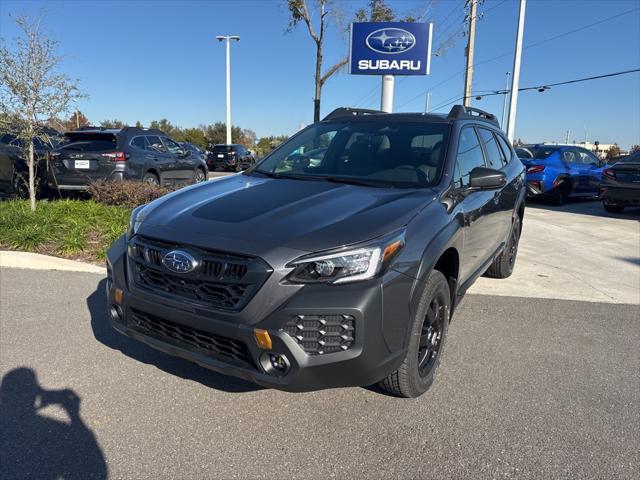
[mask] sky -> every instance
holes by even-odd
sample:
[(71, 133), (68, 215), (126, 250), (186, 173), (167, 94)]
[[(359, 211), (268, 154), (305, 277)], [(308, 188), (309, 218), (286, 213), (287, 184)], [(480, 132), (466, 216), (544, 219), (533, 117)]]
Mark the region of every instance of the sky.
[[(0, 34), (8, 43), (18, 34), (12, 15), (41, 16), (49, 33), (60, 41), (61, 71), (78, 80), (88, 97), (77, 106), (93, 123), (114, 117), (133, 124), (167, 117), (175, 126), (190, 127), (225, 120), (225, 47), (214, 39), (216, 35), (240, 35), (240, 42), (232, 44), (232, 124), (253, 130), (260, 136), (291, 134), (312, 121), (315, 49), (303, 23), (287, 33), (288, 11), (280, 0), (154, 1), (32, 1), (0, 0)], [(520, 87), (533, 86), (640, 68), (640, 0), (527, 0)], [(617, 142), (623, 149), (640, 142), (640, 72), (627, 75), (551, 88), (544, 92), (520, 92), (517, 111), (516, 136), (529, 142), (564, 141), (569, 130), (569, 141)], [(518, 14), (517, 0), (487, 0), (478, 8), (482, 18), (477, 22), (473, 92), (501, 90), (512, 67)], [(394, 111), (423, 111), (429, 89), (431, 108), (445, 114), (452, 107), (447, 104), (463, 95), (466, 39), (460, 32), (454, 44), (432, 60), (430, 76), (396, 78)], [(341, 73), (328, 80), (322, 94), (322, 116), (339, 106), (380, 108), (380, 77)], [(434, 44), (437, 48), (448, 35), (462, 30), (464, 0), (387, 0), (399, 14), (415, 13), (434, 23)], [(326, 32), (325, 69), (346, 55), (349, 43), (343, 28), (333, 26)], [(366, 0), (336, 0), (334, 10), (346, 23)], [(502, 117), (502, 95), (473, 100), (473, 105)]]

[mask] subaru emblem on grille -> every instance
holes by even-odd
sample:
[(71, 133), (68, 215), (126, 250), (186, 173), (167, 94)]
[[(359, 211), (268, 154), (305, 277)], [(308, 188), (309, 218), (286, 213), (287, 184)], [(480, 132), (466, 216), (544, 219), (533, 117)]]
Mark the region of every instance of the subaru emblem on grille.
[(173, 250), (163, 255), (162, 264), (169, 270), (176, 273), (189, 273), (195, 270), (199, 263), (197, 259), (187, 252), (179, 250)]

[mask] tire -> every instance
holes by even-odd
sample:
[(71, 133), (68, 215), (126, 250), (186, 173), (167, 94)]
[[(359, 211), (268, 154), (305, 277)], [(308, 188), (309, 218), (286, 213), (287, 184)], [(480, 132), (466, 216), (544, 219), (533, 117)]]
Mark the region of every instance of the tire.
[(572, 189), (571, 184), (566, 181), (561, 181), (555, 189), (554, 194), (551, 200), (553, 205), (557, 206), (561, 206), (566, 203), (570, 195)]
[(151, 172), (147, 172), (143, 175), (142, 180), (143, 182), (148, 184), (155, 185), (159, 186), (160, 184), (159, 179), (157, 175)]
[(503, 279), (512, 275), (516, 260), (522, 225), (521, 220), (519, 215), (516, 215), (513, 221), (508, 240), (503, 251), (497, 256), (485, 274), (487, 277)]
[(401, 366), (379, 383), (381, 388), (396, 396), (408, 398), (415, 398), (426, 392), (432, 384), (443, 352), (447, 328), (450, 320), (451, 300), (449, 285), (445, 277), (440, 271), (434, 270), (426, 281), (411, 328), (411, 335), (406, 356)]
[(206, 175), (205, 171), (201, 168), (196, 168), (195, 172), (194, 173), (194, 177), (193, 182), (196, 183), (201, 183), (205, 181), (206, 181)]
[(24, 199), (29, 199), (30, 197), (29, 191), (28, 174), (20, 172), (15, 172), (13, 180), (13, 190), (17, 198)]
[(609, 204), (604, 203), (603, 206), (605, 210), (606, 211), (610, 213), (622, 213), (625, 207), (624, 206)]

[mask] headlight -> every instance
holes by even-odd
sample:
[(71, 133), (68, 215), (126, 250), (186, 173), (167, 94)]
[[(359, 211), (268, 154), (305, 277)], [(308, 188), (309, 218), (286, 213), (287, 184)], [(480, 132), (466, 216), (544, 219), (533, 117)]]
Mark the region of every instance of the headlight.
[(315, 254), (299, 258), (287, 266), (295, 269), (286, 278), (291, 283), (321, 283), (338, 284), (370, 279), (382, 272), (401, 249), (404, 245), (404, 231), (364, 246), (351, 248), (338, 251)]
[(137, 231), (142, 222), (147, 215), (149, 210), (144, 208), (148, 205), (142, 205), (135, 208), (132, 212), (129, 227), (127, 231), (127, 238), (131, 238)]

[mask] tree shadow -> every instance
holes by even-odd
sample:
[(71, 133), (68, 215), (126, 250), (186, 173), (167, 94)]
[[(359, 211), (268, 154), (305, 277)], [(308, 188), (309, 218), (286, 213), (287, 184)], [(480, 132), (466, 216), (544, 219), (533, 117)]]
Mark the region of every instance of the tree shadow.
[(640, 207), (628, 207), (621, 213), (612, 213), (606, 212), (600, 201), (595, 199), (575, 199), (571, 198), (563, 206), (555, 206), (541, 199), (527, 199), (527, 208), (586, 215), (598, 217), (622, 219), (640, 221)]
[[(108, 468), (103, 454), (92, 431), (85, 425), (80, 415), (80, 398), (72, 389), (56, 390), (45, 390), (38, 383), (35, 372), (28, 368), (17, 368), (10, 371), (3, 377), (0, 388), (0, 478), (85, 479), (106, 479), (108, 475)], [(50, 406), (57, 406), (63, 410), (69, 421), (63, 421), (38, 413)]]
[(234, 393), (254, 391), (262, 389), (263, 387), (238, 378), (220, 374), (183, 359), (174, 357), (154, 349), (143, 343), (134, 340), (121, 334), (113, 329), (107, 316), (106, 279), (102, 279), (96, 289), (87, 299), (87, 304), (91, 317), (91, 325), (94, 336), (100, 343), (112, 349), (120, 351), (125, 355), (137, 361), (154, 366), (167, 373), (189, 380), (195, 381), (207, 387)]

